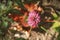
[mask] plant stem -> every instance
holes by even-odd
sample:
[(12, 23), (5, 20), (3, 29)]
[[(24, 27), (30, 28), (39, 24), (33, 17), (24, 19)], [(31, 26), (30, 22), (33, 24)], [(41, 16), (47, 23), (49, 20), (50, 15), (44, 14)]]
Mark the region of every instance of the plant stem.
[(32, 27), (30, 27), (29, 34), (32, 30)]

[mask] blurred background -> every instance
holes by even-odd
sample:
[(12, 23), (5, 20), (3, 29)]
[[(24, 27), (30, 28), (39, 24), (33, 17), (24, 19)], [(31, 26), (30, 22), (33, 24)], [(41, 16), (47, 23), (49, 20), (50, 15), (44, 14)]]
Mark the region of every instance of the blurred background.
[[(60, 0), (0, 0), (0, 40), (60, 40)], [(34, 23), (32, 22), (36, 22), (35, 21), (39, 23), (35, 24), (33, 25), (38, 25), (36, 26), (32, 26), (27, 23), (30, 21), (31, 23), (32, 24)], [(31, 14), (32, 18), (31, 17), (28, 21), (29, 16), (30, 17), (29, 14), (30, 16)], [(33, 13), (36, 13), (36, 16), (35, 14), (33, 15)], [(30, 19), (32, 20), (34, 21), (31, 21), (30, 20)], [(38, 21), (35, 20), (39, 20), (39, 22)], [(35, 16), (34, 18), (33, 16)]]

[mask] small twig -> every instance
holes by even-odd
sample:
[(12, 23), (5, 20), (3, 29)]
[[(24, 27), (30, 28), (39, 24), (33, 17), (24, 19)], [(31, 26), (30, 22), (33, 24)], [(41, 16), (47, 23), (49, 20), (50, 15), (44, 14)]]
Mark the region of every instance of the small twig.
[(32, 27), (30, 27), (29, 34), (32, 30)]

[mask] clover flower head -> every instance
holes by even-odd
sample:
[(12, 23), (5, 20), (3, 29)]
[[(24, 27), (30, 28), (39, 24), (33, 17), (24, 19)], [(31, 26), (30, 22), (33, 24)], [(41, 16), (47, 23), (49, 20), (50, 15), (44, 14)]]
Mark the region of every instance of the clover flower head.
[(28, 25), (32, 27), (33, 28), (37, 27), (38, 23), (40, 22), (40, 18), (39, 14), (35, 11), (33, 11), (29, 13), (28, 20)]

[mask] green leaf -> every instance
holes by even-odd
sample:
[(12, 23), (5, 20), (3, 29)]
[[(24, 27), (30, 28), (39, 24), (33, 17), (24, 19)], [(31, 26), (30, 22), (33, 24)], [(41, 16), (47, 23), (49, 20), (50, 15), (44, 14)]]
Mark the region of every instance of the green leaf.
[(23, 38), (18, 38), (15, 40), (26, 40)]
[(55, 13), (51, 14), (53, 15), (54, 19), (58, 19), (58, 15)]
[(58, 15), (59, 17), (60, 15), (60, 11), (56, 11)]
[(51, 8), (52, 12), (51, 13), (56, 21), (57, 18), (58, 20), (58, 16), (53, 8)]
[(9, 27), (8, 26), (8, 22), (4, 21), (3, 21), (1, 26), (5, 28)]
[(20, 0), (15, 0), (15, 1), (23, 10), (27, 10), (26, 9), (24, 6), (23, 2)]
[(59, 27), (60, 26), (60, 22), (57, 21), (56, 20), (52, 26), (54, 28)]
[(9, 11), (13, 14), (18, 14), (22, 16), (24, 14), (22, 13), (21, 12), (21, 11), (14, 9), (12, 9)]
[(2, 3), (0, 3), (0, 16), (1, 16), (7, 12), (12, 8), (12, 3), (13, 2), (9, 1), (7, 3), (7, 5), (6, 5)]
[(2, 34), (3, 34), (1, 30), (0, 31), (0, 36), (2, 36)]
[(58, 35), (56, 40), (60, 40), (60, 32), (59, 35)]
[(7, 6), (7, 11), (11, 9), (12, 7), (12, 1), (8, 1)]
[(41, 25), (41, 30), (42, 28), (45, 32), (49, 33), (49, 31), (43, 27)]
[(0, 16), (4, 15), (3, 14), (4, 11), (5, 13), (6, 8), (4, 4), (0, 4)]
[(59, 31), (60, 29), (60, 22), (56, 21), (55, 22), (52, 26), (52, 27), (55, 31)]
[(11, 13), (18, 13), (19, 15), (20, 11), (19, 10), (13, 9), (12, 8)]

